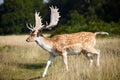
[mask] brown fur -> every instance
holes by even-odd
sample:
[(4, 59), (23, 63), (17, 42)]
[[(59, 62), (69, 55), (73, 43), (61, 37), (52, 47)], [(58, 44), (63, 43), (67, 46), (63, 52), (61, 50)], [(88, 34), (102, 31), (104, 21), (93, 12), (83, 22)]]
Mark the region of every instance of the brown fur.
[(50, 42), (51, 40), (54, 44), (53, 45), (53, 49), (56, 51), (62, 52), (63, 48), (66, 46), (76, 44), (78, 43), (82, 45), (83, 49), (84, 48), (94, 47), (95, 43), (96, 42), (94, 33), (90, 32), (78, 32), (80, 33), (67, 34), (57, 35), (51, 38), (50, 37)]

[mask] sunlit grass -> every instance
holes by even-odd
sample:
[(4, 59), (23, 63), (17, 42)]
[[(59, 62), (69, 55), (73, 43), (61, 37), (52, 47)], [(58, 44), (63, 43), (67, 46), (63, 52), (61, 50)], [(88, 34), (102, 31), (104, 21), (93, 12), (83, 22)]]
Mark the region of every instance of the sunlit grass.
[(11, 79), (15, 80), (19, 79), (23, 80), (26, 79), (34, 80), (38, 79), (43, 80), (119, 80), (120, 78), (120, 62), (119, 64), (120, 58), (120, 38), (101, 38), (97, 39), (97, 43), (96, 48), (100, 49), (101, 51), (101, 57), (100, 61), (101, 65), (98, 69), (94, 63), (93, 67), (89, 68), (88, 65), (89, 62), (82, 54), (78, 56), (79, 55), (69, 56), (68, 58), (69, 72), (66, 71), (61, 57), (56, 57), (49, 69), (46, 77), (45, 78), (41, 78), (41, 76), (46, 64), (47, 59), (48, 61), (49, 54), (34, 43), (28, 43), (24, 40), (27, 38), (27, 35), (23, 36), (19, 36), (14, 35), (10, 36), (0, 36), (0, 80), (11, 80)]

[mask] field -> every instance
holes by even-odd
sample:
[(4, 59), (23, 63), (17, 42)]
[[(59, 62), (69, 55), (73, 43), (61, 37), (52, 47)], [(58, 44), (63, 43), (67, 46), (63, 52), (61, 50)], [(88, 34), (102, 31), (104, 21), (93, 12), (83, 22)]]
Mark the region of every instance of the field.
[[(94, 62), (94, 64), (91, 68), (89, 67), (88, 66), (89, 61), (81, 54), (82, 55), (77, 55), (69, 56), (68, 58), (69, 72), (66, 71), (61, 57), (56, 57), (51, 65), (48, 70), (47, 75), (45, 78), (41, 78), (42, 73), (44, 69), (49, 56), (49, 54), (34, 43), (28, 43), (24, 40), (27, 38), (27, 35), (15, 36), (17, 35), (13, 35), (9, 36), (0, 36), (0, 80), (120, 80), (120, 38), (108, 37), (101, 38), (97, 38), (97, 44), (95, 47), (101, 50), (101, 55), (100, 62), (101, 66), (98, 68)], [(96, 61), (96, 56), (94, 56), (95, 58)]]

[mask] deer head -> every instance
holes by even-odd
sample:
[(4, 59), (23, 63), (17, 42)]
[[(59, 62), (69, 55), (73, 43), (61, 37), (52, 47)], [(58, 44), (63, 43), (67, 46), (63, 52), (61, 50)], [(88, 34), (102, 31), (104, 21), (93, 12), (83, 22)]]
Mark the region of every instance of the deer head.
[(58, 10), (58, 8), (56, 7), (52, 7), (54, 6), (50, 7), (51, 13), (51, 17), (49, 25), (48, 24), (44, 25), (42, 24), (42, 20), (41, 16), (39, 16), (40, 13), (39, 12), (35, 12), (35, 26), (30, 25), (32, 24), (27, 25), (29, 24), (26, 24), (27, 28), (31, 30), (30, 36), (25, 40), (28, 42), (36, 41), (35, 40), (35, 38), (40, 36), (42, 36), (38, 34), (43, 34), (40, 32), (44, 29), (50, 29), (57, 25), (60, 17)]

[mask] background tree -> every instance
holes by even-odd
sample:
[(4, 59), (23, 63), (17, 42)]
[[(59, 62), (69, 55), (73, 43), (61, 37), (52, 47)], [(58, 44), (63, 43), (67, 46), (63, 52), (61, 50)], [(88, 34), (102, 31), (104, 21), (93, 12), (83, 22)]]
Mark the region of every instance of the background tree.
[(34, 23), (34, 13), (35, 11), (39, 11), (41, 9), (41, 5), (43, 5), (43, 1), (39, 0), (4, 0), (4, 4), (1, 5), (1, 9), (2, 7), (1, 12), (3, 14), (0, 14), (0, 18), (1, 22), (0, 23), (0, 27), (2, 30), (0, 33), (3, 34), (17, 34), (21, 33), (26, 32), (25, 26), (26, 22), (30, 23)]
[[(58, 30), (53, 31), (53, 34), (68, 33), (82, 31), (93, 31), (91, 32), (100, 31), (108, 31), (109, 33), (116, 34), (120, 33), (119, 28), (120, 21), (120, 17), (119, 13), (120, 14), (119, 10), (120, 6), (120, 1), (118, 0), (112, 1), (114, 0), (63, 0), (65, 1), (57, 0), (58, 1), (54, 0), (49, 0), (51, 1), (47, 4), (50, 5), (56, 5), (60, 7), (61, 8), (60, 11), (63, 18), (61, 19), (62, 25)], [(62, 31), (60, 33), (59, 29), (60, 30)]]
[(50, 13), (49, 6), (53, 5), (59, 7), (60, 14), (61, 16), (59, 24), (53, 31), (52, 34), (54, 35), (56, 34), (69, 33), (81, 31), (93, 31), (91, 32), (100, 31), (107, 31), (110, 33), (119, 35), (120, 31), (119, 29), (120, 21), (120, 9), (119, 11), (120, 5), (120, 0), (56, 0), (49, 0), (48, 3), (44, 3), (43, 0), (4, 0), (4, 3), (0, 5), (0, 34), (17, 34), (24, 33), (28, 31), (25, 26), (26, 22), (34, 24), (34, 13), (35, 11), (39, 11), (41, 12), (40, 14), (42, 17), (44, 25), (45, 23), (45, 22), (50, 20)]

